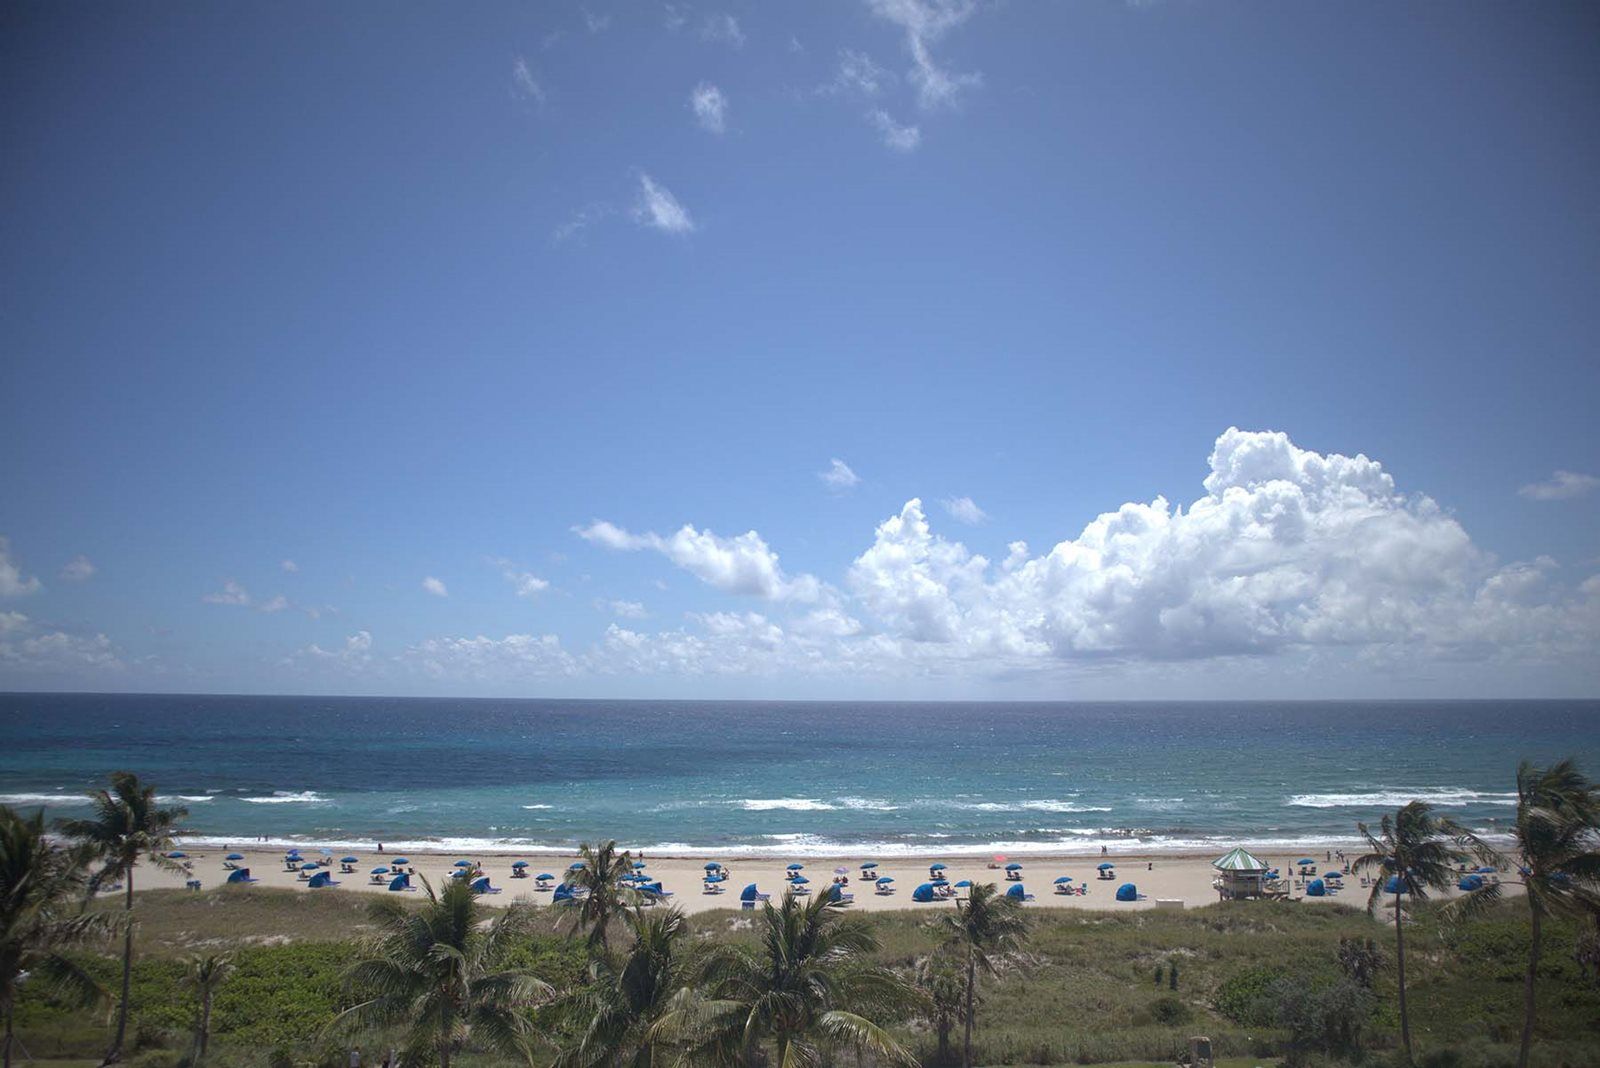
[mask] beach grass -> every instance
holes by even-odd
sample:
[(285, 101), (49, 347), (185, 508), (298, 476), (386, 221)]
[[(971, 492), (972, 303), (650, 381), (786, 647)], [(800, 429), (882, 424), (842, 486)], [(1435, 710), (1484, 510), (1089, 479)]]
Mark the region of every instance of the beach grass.
[[(1275, 976), (1338, 977), (1339, 938), (1372, 938), (1387, 953), (1393, 932), (1356, 910), (1241, 901), (1182, 911), (1106, 912), (1034, 909), (1027, 946), (1002, 960), (999, 976), (983, 985), (975, 1043), (980, 1065), (1170, 1064), (1196, 1033), (1210, 1036), (1223, 1066), (1273, 1064), (1282, 1050), (1283, 1033), (1229, 1012), (1228, 989)], [(214, 1064), (334, 1064), (352, 1041), (380, 1050), (388, 1035), (322, 1036), (321, 1029), (345, 1001), (341, 975), (367, 925), (365, 897), (229, 886), (208, 892), (158, 891), (139, 895), (139, 945), (133, 1012), (139, 1043), (152, 1066), (163, 1064), (161, 1049), (180, 1049), (190, 1012), (178, 981), (186, 953), (232, 951), (239, 965), (217, 1001)], [(1419, 1059), (1471, 1068), (1513, 1063), (1527, 925), (1520, 903), (1507, 902), (1486, 917), (1458, 928), (1442, 924), (1433, 908), (1421, 908), (1408, 936), (1410, 987)], [(1600, 1068), (1600, 987), (1574, 961), (1575, 928), (1562, 922), (1550, 928), (1541, 979), (1536, 1065)], [(29, 996), (18, 1015), (21, 1034), (36, 1057), (89, 1057), (102, 1049), (105, 1014), (71, 1011)], [(936, 946), (930, 911), (862, 914), (880, 940), (879, 962), (907, 973)], [(560, 986), (582, 981), (583, 946), (554, 928), (554, 911), (546, 909), (523, 949), (521, 961)], [(1381, 1057), (1393, 1056), (1396, 1029), (1391, 970), (1376, 980), (1376, 1010), (1365, 1024), (1365, 1045)], [(700, 939), (740, 941), (753, 937), (749, 913), (716, 910), (689, 920)], [(919, 1021), (894, 1024), (920, 1054), (931, 1055), (933, 1037)], [(89, 963), (109, 980), (116, 968), (110, 950)]]

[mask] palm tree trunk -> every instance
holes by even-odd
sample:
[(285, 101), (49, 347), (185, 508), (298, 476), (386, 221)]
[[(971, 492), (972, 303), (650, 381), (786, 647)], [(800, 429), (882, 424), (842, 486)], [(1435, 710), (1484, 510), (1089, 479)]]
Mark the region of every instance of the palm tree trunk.
[(1518, 1059), (1518, 1068), (1527, 1068), (1535, 1018), (1535, 990), (1536, 972), (1541, 953), (1542, 933), (1542, 914), (1538, 906), (1531, 906), (1531, 938), (1528, 964), (1524, 989), (1524, 1019)]
[(1413, 1054), (1406, 997), (1406, 986), (1403, 929), (1403, 918), (1401, 908), (1401, 893), (1397, 890), (1395, 898), (1396, 952), (1398, 995), (1398, 1005), (1401, 1028), (1402, 1042), (1408, 1064), (1413, 1062)]
[(3, 1052), (3, 1062), (4, 1068), (11, 1068), (14, 1039), (14, 1007), (8, 1003), (5, 1008), (5, 1032)]
[(952, 1023), (948, 1016), (940, 1016), (937, 1028), (937, 1041), (936, 1062), (941, 1065), (947, 1065), (950, 1060), (950, 1034)]
[(448, 1040), (440, 1044), (439, 1051), (440, 1068), (449, 1068), (450, 1062), (450, 1051)]
[(133, 925), (132, 921), (134, 880), (131, 863), (126, 872), (125, 907), (126, 924), (121, 985), (121, 994), (118, 1007), (117, 1026), (113, 1042), (102, 1063), (111, 1064), (120, 1062), (125, 1041), (131, 991), (131, 967), (133, 951)]
[(972, 1068), (972, 1040), (975, 988), (975, 958), (969, 948), (966, 983), (966, 1009), (965, 1014), (963, 1068)]
[(208, 1052), (209, 1030), (209, 1025), (212, 1009), (212, 998), (208, 991), (203, 997), (200, 1027), (198, 1039), (198, 1054), (202, 1060)]

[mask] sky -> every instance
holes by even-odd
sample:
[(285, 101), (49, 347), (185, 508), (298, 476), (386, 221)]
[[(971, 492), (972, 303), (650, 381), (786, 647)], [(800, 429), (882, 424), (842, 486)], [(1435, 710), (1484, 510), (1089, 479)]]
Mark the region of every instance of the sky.
[(0, 689), (594, 697), (1100, 699), (1600, 695), (1600, 8), (1593, 4), (853, 0), (800, 4), (586, 4), (134, 6), (17, 2), (0, 17)]

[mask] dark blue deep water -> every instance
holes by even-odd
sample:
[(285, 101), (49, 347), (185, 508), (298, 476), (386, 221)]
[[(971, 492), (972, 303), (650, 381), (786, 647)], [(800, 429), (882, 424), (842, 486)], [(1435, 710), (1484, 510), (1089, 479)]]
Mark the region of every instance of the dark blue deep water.
[(1356, 825), (1415, 796), (1490, 834), (1509, 814), (1515, 763), (1572, 755), (1600, 776), (1600, 701), (955, 704), (681, 702), (0, 694), (0, 803), (69, 815), (77, 795), (114, 769), (135, 770), (188, 810), (194, 836), (234, 841), (258, 836), (304, 842), (493, 848), (563, 847), (601, 836), (659, 851), (946, 853), (1207, 849), (1217, 844), (1348, 841)]

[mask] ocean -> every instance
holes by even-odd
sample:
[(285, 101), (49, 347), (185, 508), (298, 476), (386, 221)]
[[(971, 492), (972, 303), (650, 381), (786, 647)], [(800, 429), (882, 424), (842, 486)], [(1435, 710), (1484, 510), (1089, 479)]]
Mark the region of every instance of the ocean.
[(1359, 820), (1373, 821), (1411, 798), (1424, 798), (1478, 831), (1495, 835), (1511, 816), (1516, 761), (1572, 757), (1600, 777), (1600, 701), (1052, 703), (702, 702), (0, 694), (0, 803), (62, 817), (84, 811), (80, 796), (116, 768), (135, 771), (188, 811), (188, 837), (217, 844), (261, 840), (332, 846), (538, 852), (608, 837), (661, 854), (859, 855), (1199, 851), (1237, 844), (1322, 846), (1351, 841)]

